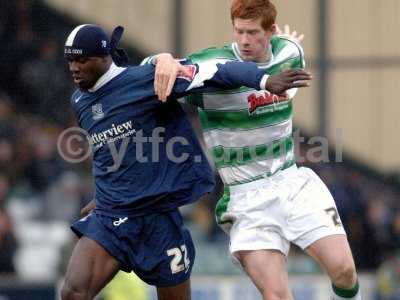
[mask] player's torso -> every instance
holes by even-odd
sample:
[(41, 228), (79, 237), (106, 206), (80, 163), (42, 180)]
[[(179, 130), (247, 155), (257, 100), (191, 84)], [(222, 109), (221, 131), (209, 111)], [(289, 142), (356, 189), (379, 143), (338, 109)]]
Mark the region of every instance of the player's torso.
[[(294, 163), (292, 131), (292, 100), (288, 97), (273, 95), (267, 91), (258, 91), (243, 87), (238, 89), (205, 94), (194, 95), (188, 98), (188, 102), (192, 102), (200, 107), (199, 114), (204, 134), (204, 138), (208, 149), (211, 153), (216, 167), (225, 184), (231, 185), (255, 180), (261, 177), (268, 176), (280, 169), (286, 168)], [(297, 45), (283, 38), (272, 38), (271, 43), (271, 59), (266, 64), (259, 64), (259, 68), (265, 69), (266, 74), (274, 74), (288, 68), (298, 68), (303, 67), (304, 63), (301, 53)], [(207, 49), (190, 57), (194, 62), (203, 60), (218, 59), (234, 59), (241, 60), (236, 44), (217, 49), (215, 48)]]
[[(158, 102), (147, 100), (151, 93), (145, 89), (139, 89), (135, 87), (134, 82), (128, 75), (122, 73), (97, 91), (93, 93), (84, 93), (76, 99), (74, 104), (80, 126), (88, 133), (88, 139), (92, 146), (95, 175), (99, 175), (99, 172), (107, 172), (107, 166), (113, 165), (113, 158), (110, 152), (110, 148), (117, 147), (117, 151), (121, 145), (122, 139), (134, 136), (139, 132), (143, 132), (143, 136), (147, 134), (156, 126), (153, 112)], [(125, 145), (129, 150), (132, 143)]]
[[(190, 158), (197, 155), (202, 156), (201, 149), (179, 104), (175, 100), (164, 104), (154, 98), (153, 81), (153, 72), (148, 79), (146, 73), (136, 78), (129, 74), (122, 74), (94, 93), (83, 93), (78, 102), (73, 104), (77, 113), (80, 126), (87, 131), (93, 154), (93, 173), (95, 178), (96, 192), (96, 197), (107, 210), (126, 207), (135, 210), (137, 206), (143, 208), (148, 206), (162, 198), (164, 194), (172, 193), (187, 189), (192, 181), (197, 181), (200, 191), (203, 180), (207, 181), (212, 179), (208, 164), (203, 160), (204, 164), (199, 163), (194, 166), (205, 169), (203, 175), (193, 167), (191, 172), (187, 171), (193, 163)], [(189, 158), (180, 164), (173, 159), (179, 160), (180, 153), (186, 153)], [(187, 144), (169, 142), (177, 136), (185, 140)], [(207, 189), (213, 184), (207, 182)], [(179, 203), (172, 203), (172, 208)], [(168, 198), (172, 201), (173, 195)], [(170, 156), (168, 151), (173, 152)]]

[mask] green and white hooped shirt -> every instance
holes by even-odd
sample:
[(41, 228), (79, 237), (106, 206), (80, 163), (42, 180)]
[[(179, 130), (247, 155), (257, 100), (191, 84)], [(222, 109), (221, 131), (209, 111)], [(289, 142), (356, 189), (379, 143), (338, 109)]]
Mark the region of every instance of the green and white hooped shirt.
[[(295, 163), (292, 133), (292, 99), (297, 90), (289, 90), (286, 97), (274, 95), (266, 91), (258, 91), (243, 87), (237, 89), (191, 95), (186, 98), (186, 102), (198, 106), (199, 114), (207, 149), (211, 154), (215, 165), (225, 185), (235, 185), (250, 182), (261, 178), (270, 176), (279, 170), (287, 168)], [(276, 36), (271, 39), (270, 46), (270, 61), (258, 64), (268, 74), (274, 74), (289, 68), (305, 68), (303, 51), (300, 45), (285, 37)], [(242, 60), (236, 43), (219, 48), (209, 48), (193, 54), (189, 57), (194, 63), (198, 63), (210, 60)]]

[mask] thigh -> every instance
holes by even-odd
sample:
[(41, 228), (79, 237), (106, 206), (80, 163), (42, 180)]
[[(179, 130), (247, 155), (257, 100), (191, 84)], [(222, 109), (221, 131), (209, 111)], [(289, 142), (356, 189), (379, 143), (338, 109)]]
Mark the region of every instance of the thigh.
[(286, 199), (283, 199), (280, 192), (275, 185), (265, 183), (264, 179), (239, 186), (231, 187), (231, 191), (229, 197), (229, 201), (226, 212), (222, 214), (224, 222), (231, 222), (228, 233), (230, 237), (230, 243), (229, 247), (232, 254), (241, 251), (266, 250), (277, 250), (287, 255), (289, 250), (289, 242), (284, 235), (284, 229), (286, 225)]
[(175, 286), (169, 287), (158, 287), (157, 290), (158, 300), (190, 300), (191, 298), (191, 291), (190, 280), (186, 280), (186, 281), (182, 283)]
[(335, 276), (336, 272), (339, 271), (345, 267), (355, 269), (354, 262), (349, 244), (345, 235), (332, 235), (320, 239), (313, 243), (308, 247), (306, 248), (306, 252), (318, 262), (321, 266), (328, 274), (331, 278)]
[(290, 202), (290, 206), (287, 222), (286, 235), (290, 241), (294, 243), (304, 250), (317, 241), (323, 238), (336, 235), (341, 235), (345, 238), (346, 234), (339, 216), (334, 199), (325, 185), (314, 172), (305, 168), (301, 168), (301, 175), (308, 180), (297, 193)]
[(111, 280), (120, 268), (120, 263), (95, 241), (83, 236), (78, 242), (74, 249), (70, 259), (64, 284), (65, 288), (79, 293), (82, 292), (87, 294), (89, 298), (91, 298), (98, 294), (103, 287)]
[(266, 299), (271, 297), (275, 299), (292, 299), (288, 284), (288, 279), (286, 257), (284, 254), (279, 251), (273, 250), (257, 250), (253, 251), (238, 251), (237, 256), (241, 263), (243, 268), (256, 286)]

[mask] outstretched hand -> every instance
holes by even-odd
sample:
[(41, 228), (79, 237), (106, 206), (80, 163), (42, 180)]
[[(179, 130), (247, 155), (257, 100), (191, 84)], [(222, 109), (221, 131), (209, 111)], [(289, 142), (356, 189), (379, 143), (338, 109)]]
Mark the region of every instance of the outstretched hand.
[(178, 75), (186, 76), (184, 75), (190, 76), (190, 73), (187, 68), (186, 68), (173, 58), (171, 54), (167, 53), (164, 53), (157, 56), (156, 61), (156, 66), (154, 83), (154, 87), (155, 93), (162, 102), (165, 102), (170, 95), (177, 77)]
[(300, 88), (309, 86), (309, 82), (312, 78), (311, 74), (301, 69), (289, 69), (283, 71), (280, 73), (269, 76), (267, 80), (265, 85), (265, 89), (274, 94), (279, 95), (284, 95), (287, 90), (294, 88)]
[(294, 30), (292, 33), (290, 30), (290, 26), (287, 24), (285, 24), (284, 27), (284, 31), (280, 30), (282, 29), (277, 25), (276, 26), (276, 34), (279, 35), (285, 36), (295, 41), (296, 42), (301, 43), (303, 40), (305, 36), (304, 34), (298, 34), (297, 31)]

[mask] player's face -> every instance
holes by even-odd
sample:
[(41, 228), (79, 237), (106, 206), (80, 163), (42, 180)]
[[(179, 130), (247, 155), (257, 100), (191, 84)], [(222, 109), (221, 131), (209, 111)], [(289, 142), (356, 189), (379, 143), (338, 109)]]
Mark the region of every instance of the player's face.
[(107, 71), (107, 63), (105, 57), (89, 57), (77, 56), (68, 60), (69, 68), (74, 81), (78, 88), (85, 90), (92, 88), (100, 77)]
[(270, 30), (264, 30), (261, 24), (261, 19), (254, 19), (256, 20), (236, 18), (233, 23), (234, 38), (238, 45), (240, 53), (243, 59), (247, 61), (261, 62), (265, 62), (267, 59), (268, 50), (271, 37), (275, 32), (276, 27), (277, 26), (273, 25)]

